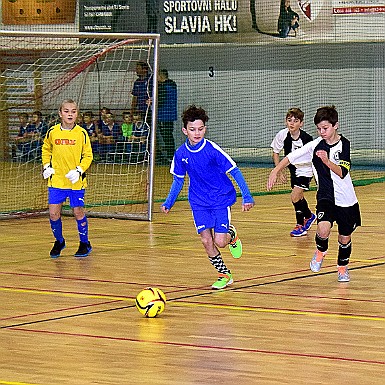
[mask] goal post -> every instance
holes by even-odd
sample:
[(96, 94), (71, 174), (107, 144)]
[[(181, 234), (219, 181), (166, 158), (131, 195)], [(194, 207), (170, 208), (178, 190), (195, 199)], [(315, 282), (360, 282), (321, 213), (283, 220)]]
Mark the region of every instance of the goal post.
[[(157, 84), (160, 34), (115, 34), (6, 31), (0, 31), (0, 158), (1, 166), (0, 219), (47, 212), (47, 182), (42, 178), (41, 147), (47, 128), (59, 122), (58, 108), (65, 99), (74, 99), (79, 105), (79, 125), (88, 126), (82, 119), (83, 115), (91, 116), (96, 128), (94, 133), (90, 133), (94, 156), (94, 161), (87, 173), (89, 184), (86, 194), (87, 216), (152, 220), (157, 110)], [(136, 70), (138, 62), (146, 64), (147, 72), (146, 90), (148, 102), (144, 110), (136, 111), (132, 102), (132, 91), (138, 76)], [(111, 140), (107, 144), (101, 133), (101, 126), (105, 123), (100, 111), (105, 107), (119, 129), (115, 130)], [(134, 130), (142, 130), (144, 134), (139, 139), (133, 135), (124, 136), (121, 128), (124, 113), (136, 113), (141, 117), (130, 123)], [(70, 210), (68, 206), (63, 206), (64, 213)], [(28, 117), (25, 123), (22, 116)]]

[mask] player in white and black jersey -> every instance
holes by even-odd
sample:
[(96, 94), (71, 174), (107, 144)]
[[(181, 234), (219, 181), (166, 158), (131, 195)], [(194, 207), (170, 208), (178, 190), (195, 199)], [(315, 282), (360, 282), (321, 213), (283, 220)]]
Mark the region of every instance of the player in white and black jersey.
[[(294, 165), (289, 163), (288, 167), (290, 172), (291, 187), (292, 189), (291, 196), (291, 200), (294, 207), (296, 219), (296, 225), (290, 233), (291, 237), (299, 237), (305, 235), (315, 221), (316, 217), (309, 208), (308, 203), (304, 196), (304, 191), (308, 191), (313, 174), (311, 162)], [(313, 140), (313, 137), (302, 129), (304, 122), (304, 113), (298, 108), (290, 108), (286, 114), (285, 121), (286, 127), (278, 132), (274, 138), (271, 144), (273, 151), (273, 160), (276, 167), (280, 160), (280, 154), (283, 149), (285, 156)], [(280, 172), (278, 177), (281, 182), (286, 183), (287, 179), (285, 173)]]
[(272, 170), (267, 183), (267, 189), (270, 190), (276, 182), (279, 172), (288, 165), (310, 161), (312, 162), (313, 171), (318, 185), (317, 198), (317, 226), (316, 243), (317, 249), (310, 263), (310, 267), (313, 272), (318, 272), (321, 268), (323, 260), (327, 252), (330, 233), (334, 222), (338, 224), (338, 239), (339, 247), (337, 264), (338, 270), (338, 281), (343, 282), (348, 282), (350, 278), (347, 266), (349, 262), (352, 247), (351, 242), (351, 235), (357, 226), (361, 226), (361, 218), (359, 206), (349, 171), (351, 166), (350, 151), (350, 141), (337, 132), (339, 126), (338, 119), (338, 114), (334, 106), (319, 107), (313, 121), (317, 127), (320, 137), (288, 155)]

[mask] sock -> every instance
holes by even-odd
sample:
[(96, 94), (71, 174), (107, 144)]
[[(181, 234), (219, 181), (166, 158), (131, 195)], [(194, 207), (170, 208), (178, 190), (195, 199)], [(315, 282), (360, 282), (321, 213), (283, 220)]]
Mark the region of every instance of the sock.
[(65, 241), (62, 233), (62, 222), (60, 217), (58, 220), (54, 221), (50, 219), (50, 224), (53, 235), (57, 241), (61, 242)]
[(230, 239), (229, 244), (233, 243), (236, 239), (236, 235), (234, 230), (230, 227), (229, 226), (228, 233), (230, 235)]
[(308, 204), (305, 198), (303, 198), (297, 202), (293, 203), (294, 208), (295, 208), (297, 224), (304, 225), (304, 220), (310, 218), (312, 213), (311, 212), (308, 206)]
[(87, 243), (88, 243), (88, 221), (86, 216), (84, 216), (83, 219), (79, 220), (77, 220), (77, 225), (79, 234), (80, 242)]
[(219, 254), (213, 257), (209, 257), (210, 262), (215, 268), (218, 272), (222, 274), (226, 274), (230, 272), (230, 271), (226, 266), (224, 263), (224, 262), (220, 253)]
[(295, 211), (296, 219), (296, 223), (300, 225), (304, 225), (304, 220), (305, 216), (304, 216), (302, 200), (299, 201), (294, 203), (293, 204)]
[(326, 253), (328, 249), (328, 238), (321, 238), (316, 232), (315, 240), (317, 249), (321, 252)]
[(304, 214), (304, 218), (307, 219), (309, 219), (311, 217), (312, 213), (305, 198), (302, 199), (303, 203), (303, 207), (302, 210)]
[(337, 264), (339, 265), (337, 266), (344, 266), (348, 265), (351, 253), (352, 247), (351, 241), (347, 244), (343, 244), (339, 242), (338, 260)]

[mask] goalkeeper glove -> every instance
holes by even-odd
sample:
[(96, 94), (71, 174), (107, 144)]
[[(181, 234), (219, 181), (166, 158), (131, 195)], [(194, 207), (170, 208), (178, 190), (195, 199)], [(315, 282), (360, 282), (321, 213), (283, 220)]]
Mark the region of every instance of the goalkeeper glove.
[(81, 167), (79, 166), (77, 166), (76, 169), (72, 170), (71, 170), (65, 175), (72, 183), (73, 184), (77, 182), (82, 174), (83, 174), (83, 171)]
[(45, 166), (44, 164), (43, 173), (43, 178), (46, 179), (53, 175), (54, 173), (55, 175), (55, 170), (52, 168), (50, 164), (46, 164)]

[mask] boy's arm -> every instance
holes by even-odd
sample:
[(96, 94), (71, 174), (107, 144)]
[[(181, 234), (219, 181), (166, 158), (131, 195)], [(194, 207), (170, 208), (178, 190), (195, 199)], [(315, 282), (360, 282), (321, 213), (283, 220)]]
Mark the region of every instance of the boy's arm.
[(172, 184), (168, 195), (165, 202), (161, 205), (161, 210), (166, 213), (171, 209), (175, 202), (179, 194), (183, 187), (184, 183), (184, 178), (179, 177), (175, 175), (174, 175)]
[(237, 167), (235, 167), (229, 172), (232, 177), (233, 177), (237, 184), (240, 189), (242, 196), (242, 209), (243, 211), (247, 211), (254, 206), (254, 200), (250, 192), (241, 170)]
[[(276, 166), (279, 164), (280, 160), (280, 154), (273, 151), (273, 155), (272, 156), (275, 167)], [(283, 169), (279, 174), (279, 178), (282, 183), (286, 183), (287, 182), (287, 178), (285, 172), (284, 174)]]
[(272, 158), (275, 166), (277, 166), (280, 161), (280, 157), (279, 153), (277, 153), (273, 151), (273, 153)]
[(276, 182), (278, 174), (286, 167), (291, 163), (286, 155), (271, 172), (268, 179), (267, 186), (267, 190), (270, 191)]
[(90, 137), (89, 137), (87, 133), (85, 131), (84, 138), (85, 138), (82, 149), (82, 158), (80, 163), (78, 166), (82, 169), (82, 173), (87, 170), (90, 166), (93, 160), (93, 155)]
[(342, 167), (345, 167), (345, 169), (350, 169), (350, 165), (349, 164), (346, 168), (347, 162), (344, 162), (342, 166), (340, 164), (336, 164), (331, 161), (330, 160), (326, 151), (322, 150), (320, 150), (316, 152), (316, 156), (318, 156), (322, 161), (330, 170), (341, 178), (345, 178), (343, 177), (346, 176), (347, 172), (346, 171), (344, 176)]

